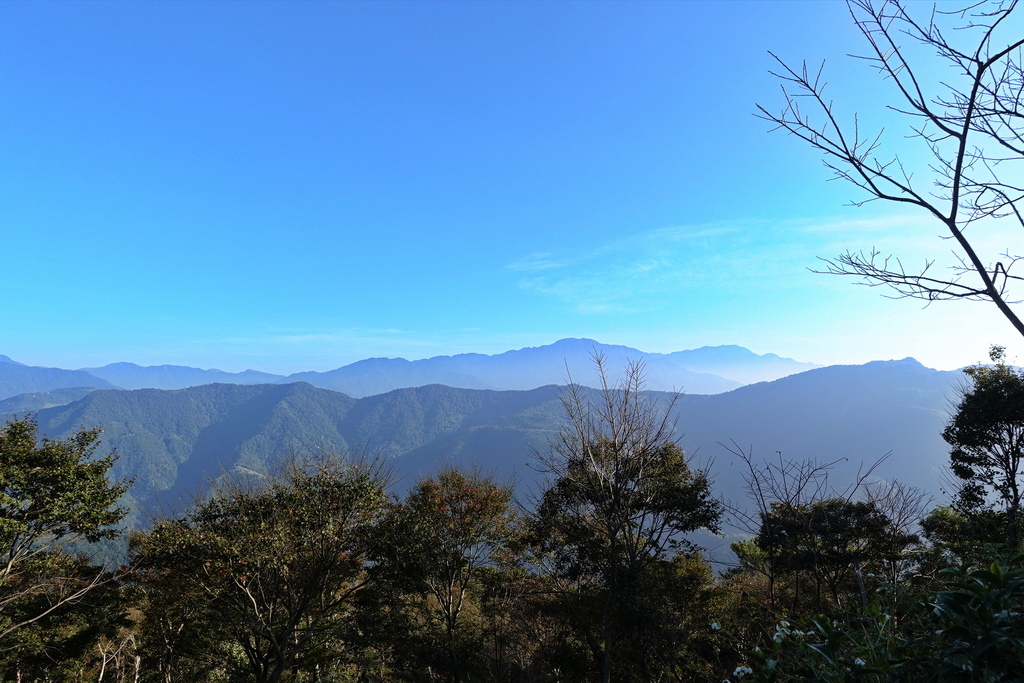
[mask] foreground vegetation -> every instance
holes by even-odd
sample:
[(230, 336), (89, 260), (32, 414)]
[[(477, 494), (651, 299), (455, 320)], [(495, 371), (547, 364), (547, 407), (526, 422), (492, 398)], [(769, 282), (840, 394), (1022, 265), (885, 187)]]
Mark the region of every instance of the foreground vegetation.
[[(649, 404), (642, 390), (642, 367), (632, 367), (623, 384), (604, 387), (597, 402), (571, 388), (565, 394), (566, 428), (536, 459), (548, 486), (529, 507), (515, 504), (510, 488), (481, 473), (447, 469), (416, 482), (402, 499), (391, 493), (386, 475), (378, 466), (332, 457), (288, 464), (275, 476), (248, 474), (219, 484), (190, 510), (132, 536), (130, 562), (112, 571), (73, 551), (77, 542), (108, 539), (127, 511), (116, 505), (130, 483), (107, 481), (112, 458), (96, 458), (97, 430), (62, 441), (38, 441), (34, 422), (13, 420), (0, 433), (0, 530), (6, 555), (0, 575), (0, 677), (13, 681), (457, 681), (714, 681), (733, 680), (1018, 681), (1024, 655), (1024, 556), (1020, 556), (1019, 467), (1024, 441), (1024, 374), (1006, 365), (996, 349), (993, 366), (974, 368), (945, 436), (952, 446), (951, 466), (960, 484), (950, 506), (924, 511), (924, 496), (908, 486), (862, 480), (839, 492), (828, 484), (828, 464), (756, 461), (740, 452), (749, 469), (750, 504), (730, 510), (715, 500), (705, 472), (691, 470), (682, 451), (668, 439), (670, 406)], [(717, 577), (685, 535), (699, 529), (717, 531), (724, 514), (750, 529), (749, 539), (732, 544), (739, 564)]]

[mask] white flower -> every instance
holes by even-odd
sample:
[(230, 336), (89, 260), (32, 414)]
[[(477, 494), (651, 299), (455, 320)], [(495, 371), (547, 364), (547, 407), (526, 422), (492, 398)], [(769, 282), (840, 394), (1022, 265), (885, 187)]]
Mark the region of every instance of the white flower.
[(743, 678), (745, 675), (753, 673), (753, 669), (747, 666), (738, 666), (733, 673), (733, 677), (734, 676), (738, 678)]
[(777, 631), (773, 637), (774, 642), (779, 643), (783, 641), (787, 632), (779, 630), (781, 631)]
[(721, 625), (716, 621), (710, 622), (710, 626), (712, 630), (721, 630)]
[(866, 663), (864, 659), (858, 657), (854, 660), (854, 664), (860, 666), (864, 666)]

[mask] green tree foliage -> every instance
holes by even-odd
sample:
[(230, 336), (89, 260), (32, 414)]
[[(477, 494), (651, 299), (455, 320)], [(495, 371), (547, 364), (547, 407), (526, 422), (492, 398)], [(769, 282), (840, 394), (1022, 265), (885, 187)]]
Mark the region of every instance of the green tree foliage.
[(941, 666), (936, 677), (940, 680), (962, 680), (965, 672), (971, 674), (971, 679), (987, 681), (1019, 680), (1021, 663), (1024, 659), (1024, 570), (1019, 566), (1024, 556), (1008, 563), (993, 561), (987, 566), (962, 567), (946, 570), (949, 580), (943, 590), (936, 592), (930, 605), (936, 620), (942, 628), (934, 633), (941, 648)]
[(1006, 516), (1000, 512), (990, 509), (965, 512), (955, 506), (938, 506), (921, 519), (920, 525), (927, 544), (919, 562), (919, 572), (935, 578), (942, 569), (967, 562), (982, 561), (993, 556), (1006, 539)]
[(1024, 484), (1020, 480), (1024, 466), (1024, 372), (1007, 365), (1002, 347), (993, 347), (990, 355), (994, 365), (969, 367), (964, 371), (970, 379), (970, 384), (961, 390), (955, 414), (943, 433), (943, 438), (951, 445), (950, 464), (953, 474), (963, 482), (956, 496), (955, 507), (966, 513), (978, 513), (992, 506), (1007, 519), (1002, 540), (1017, 548), (1021, 540), (1021, 499), (1024, 494)]
[(771, 621), (805, 618), (822, 612), (830, 617), (845, 617), (850, 608), (865, 604), (867, 595), (880, 584), (901, 582), (916, 563), (908, 555), (921, 544), (915, 528), (925, 507), (927, 496), (918, 489), (895, 482), (865, 483), (884, 458), (861, 470), (854, 481), (839, 489), (829, 480), (834, 462), (786, 460), (780, 453), (776, 461), (756, 461), (751, 453), (735, 447), (729, 450), (747, 466), (746, 482), (752, 509), (730, 506), (731, 517), (753, 537), (730, 545), (741, 563), (728, 580), (733, 587), (758, 598), (760, 608), (752, 611)]
[(345, 636), (357, 596), (380, 572), (366, 562), (371, 529), (386, 507), (383, 481), (369, 469), (329, 459), (312, 466), (294, 466), (284, 478), (261, 487), (221, 492), (183, 517), (157, 524), (150, 533), (133, 539), (133, 552), (146, 602), (144, 651), (164, 673), (165, 681), (183, 680), (215, 667), (226, 668), (226, 673), (262, 683), (293, 680), (296, 673), (336, 667), (353, 657)]
[[(701, 528), (717, 531), (722, 510), (711, 494), (710, 484), (704, 472), (689, 470), (682, 450), (670, 440), (670, 404), (664, 411), (646, 399), (642, 364), (630, 364), (621, 383), (611, 387), (607, 381), (602, 357), (595, 358), (602, 388), (596, 401), (589, 400), (583, 388), (570, 385), (562, 399), (569, 421), (548, 452), (538, 454), (541, 466), (554, 476), (536, 508), (531, 536), (539, 557), (557, 576), (575, 585), (577, 593), (588, 598), (601, 624), (600, 637), (590, 645), (603, 680), (630, 675), (646, 681), (657, 678), (656, 648), (650, 647), (644, 608), (649, 605), (656, 568), (678, 550), (691, 548), (683, 535)], [(624, 659), (613, 665), (619, 654)]]
[[(482, 668), (479, 661), (483, 637), (480, 615), (481, 575), (486, 568), (496, 568), (514, 533), (515, 516), (511, 508), (512, 489), (478, 473), (466, 473), (448, 467), (435, 477), (420, 479), (389, 521), (387, 537), (393, 545), (393, 566), (408, 589), (424, 598), (426, 617), (420, 634), (419, 665), (444, 673), (452, 681), (466, 680), (472, 671)], [(471, 624), (467, 624), (467, 611), (472, 613)]]
[(922, 594), (912, 603), (912, 612), (901, 618), (881, 604), (873, 604), (855, 617), (840, 622), (820, 615), (806, 620), (805, 631), (784, 621), (777, 624), (770, 646), (750, 652), (749, 666), (735, 672), (753, 674), (753, 680), (768, 683), (798, 681), (894, 683), (904, 681), (931, 681), (937, 683), (1009, 683), (1022, 680), (1020, 666), (1024, 658), (1024, 571), (1019, 557), (944, 569), (942, 584)]
[[(83, 430), (64, 440), (39, 440), (36, 423), (29, 419), (8, 421), (0, 431), (0, 578), (0, 650), (27, 659), (31, 649), (63, 648), (61, 635), (46, 629), (46, 625), (69, 626), (68, 609), (108, 580), (108, 572), (71, 552), (76, 541), (92, 542), (116, 537), (121, 531), (113, 528), (127, 513), (116, 503), (127, 490), (128, 482), (110, 483), (107, 477), (115, 456), (96, 458), (100, 429)], [(72, 629), (66, 629), (64, 637), (78, 634)]]
[[(103, 680), (96, 676), (103, 668), (99, 650), (130, 625), (124, 614), (130, 603), (114, 576), (104, 576), (104, 580), (86, 594), (20, 629), (16, 633), (17, 646), (4, 648), (0, 653), (0, 681), (38, 681), (55, 682), (89, 680)], [(81, 581), (93, 580), (99, 569), (82, 556), (62, 555), (53, 562), (60, 565), (61, 576), (76, 577)], [(26, 611), (37, 612), (49, 606), (44, 594), (25, 604)]]
[[(908, 546), (917, 542), (917, 536), (903, 532), (874, 502), (834, 497), (808, 504), (795, 505), (778, 502), (772, 503), (768, 512), (762, 514), (762, 525), (755, 544), (762, 554), (774, 557), (776, 571), (784, 577), (789, 588), (791, 614), (801, 610), (817, 613), (833, 613), (856, 602), (866, 603), (864, 574), (878, 574), (886, 561), (899, 558)], [(760, 556), (747, 552), (745, 558), (755, 560)], [(811, 590), (801, 590), (802, 584), (809, 584)]]

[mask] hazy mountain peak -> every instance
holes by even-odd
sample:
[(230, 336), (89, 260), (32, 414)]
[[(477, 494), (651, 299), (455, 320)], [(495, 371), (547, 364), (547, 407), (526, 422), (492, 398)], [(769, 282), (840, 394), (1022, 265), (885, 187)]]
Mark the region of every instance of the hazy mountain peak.
[(30, 366), (14, 362), (1, 362), (0, 367), (0, 400), (28, 393), (44, 393), (59, 389), (81, 387), (104, 388), (114, 388), (114, 384), (85, 371), (43, 367)]
[(214, 383), (231, 383), (245, 385), (276, 382), (282, 376), (253, 370), (236, 373), (225, 372), (215, 368), (205, 369), (170, 364), (151, 366), (143, 366), (128, 362), (116, 362), (100, 367), (83, 369), (83, 370), (123, 388), (130, 389), (155, 388), (160, 389), (176, 389)]
[(768, 381), (820, 367), (816, 364), (797, 361), (771, 353), (758, 354), (744, 347), (736, 345), (722, 345), (718, 346), (704, 346), (696, 349), (673, 352), (664, 356), (694, 371), (712, 373), (745, 384)]
[[(628, 362), (643, 360), (649, 389), (671, 391), (678, 390), (693, 394), (716, 394), (747, 384), (772, 380), (818, 367), (773, 354), (759, 355), (739, 345), (708, 346), (670, 353), (651, 353), (623, 345), (604, 344), (594, 339), (567, 337), (546, 345), (516, 349), (494, 354), (466, 353), (415, 360), (381, 357), (363, 359), (326, 372), (298, 372), (285, 377), (250, 369), (236, 373), (169, 364), (146, 366), (124, 361), (73, 372), (87, 373), (96, 380), (68, 379), (65, 387), (93, 386), (101, 389), (111, 385), (128, 389), (154, 388), (171, 390), (214, 383), (252, 384), (306, 381), (317, 387), (341, 391), (354, 397), (379, 394), (400, 388), (439, 384), (468, 389), (522, 390), (574, 381), (587, 385), (596, 381), (593, 359), (595, 352), (607, 359), (605, 369), (611, 382), (619, 380)], [(57, 388), (57, 384), (23, 384), (19, 382), (0, 388), (0, 397)], [(25, 367), (3, 355), (0, 360), (5, 368)]]
[(587, 338), (565, 338), (554, 343), (546, 347), (536, 347), (542, 349), (546, 348), (555, 349), (571, 349), (590, 353), (596, 350), (606, 349), (637, 353), (641, 355), (651, 355), (637, 349), (623, 345), (605, 344), (595, 340)]
[(736, 345), (718, 345), (716, 346), (704, 346), (694, 349), (674, 352), (666, 355), (683, 358), (713, 358), (733, 360), (749, 360), (756, 359), (779, 360), (793, 362), (798, 362), (790, 358), (785, 358), (773, 353), (758, 354), (742, 346)]
[(363, 366), (408, 365), (411, 361), (400, 357), (373, 357), (357, 361), (338, 369), (349, 368)]
[(5, 355), (0, 355), (0, 363), (5, 363), (15, 365), (24, 366), (24, 364), (16, 361)]
[(910, 369), (919, 369), (934, 372), (940, 371), (925, 366), (916, 359), (912, 357), (907, 357), (902, 359), (882, 360), (871, 361), (863, 365), (870, 367), (875, 366), (898, 367)]
[(97, 370), (130, 370), (153, 371), (166, 371), (185, 370), (195, 372), (213, 372), (218, 373), (223, 372), (215, 368), (204, 369), (187, 366), (168, 364), (145, 366), (130, 362), (121, 361), (108, 364), (101, 367), (89, 368), (82, 369), (89, 372)]

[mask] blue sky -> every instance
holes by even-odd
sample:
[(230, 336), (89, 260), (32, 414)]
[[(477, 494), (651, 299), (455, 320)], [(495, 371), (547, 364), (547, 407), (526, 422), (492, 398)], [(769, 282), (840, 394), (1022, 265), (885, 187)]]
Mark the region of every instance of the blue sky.
[(1005, 343), (1019, 356), (1013, 331), (988, 304), (934, 304), (884, 299), (881, 291), (806, 270), (849, 247), (896, 251), (911, 265), (949, 251), (925, 216), (881, 204), (851, 209), (854, 188), (830, 181), (816, 154), (752, 116), (756, 104), (781, 105), (768, 49), (791, 61), (826, 59), (831, 91), (844, 114), (860, 111), (864, 126), (887, 126), (886, 140), (912, 163), (923, 160), (884, 107), (889, 91), (865, 65), (844, 56), (862, 49), (844, 4), (836, 2), (195, 2), (0, 3), (0, 222), (4, 237), (0, 353), (30, 364), (83, 368), (115, 361), (273, 371), (326, 370), (368, 356), (422, 357), (471, 351), (491, 353), (579, 336), (661, 352), (728, 343), (823, 364), (914, 356), (932, 367), (951, 368), (982, 360), (990, 343)]

